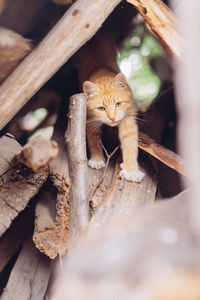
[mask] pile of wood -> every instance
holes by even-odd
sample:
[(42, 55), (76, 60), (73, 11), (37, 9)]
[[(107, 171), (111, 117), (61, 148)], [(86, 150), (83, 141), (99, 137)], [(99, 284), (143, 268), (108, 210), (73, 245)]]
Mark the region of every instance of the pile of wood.
[[(37, 92), (79, 49), (87, 41), (92, 37), (120, 2), (119, 0), (107, 1), (78, 0), (73, 4), (67, 0), (51, 1), (44, 0), (37, 4), (34, 9), (40, 11), (41, 21), (45, 13), (45, 9), (51, 11), (48, 24), (42, 29), (44, 35), (37, 38), (42, 40), (35, 46), (20, 35), (4, 28), (0, 29), (0, 53), (8, 53), (7, 50), (16, 55), (3, 73), (6, 54), (0, 58), (0, 126), (2, 133), (0, 140), (0, 267), (0, 287), (1, 299), (82, 299), (138, 299), (142, 300), (167, 299), (200, 299), (199, 223), (196, 211), (196, 199), (198, 194), (193, 193), (191, 182), (187, 182), (191, 187), (168, 199), (157, 201), (160, 197), (158, 191), (162, 177), (160, 166), (165, 165), (165, 181), (170, 180), (177, 183), (181, 176), (192, 178), (192, 166), (188, 164), (176, 153), (161, 145), (163, 133), (174, 115), (174, 96), (172, 88), (162, 93), (143, 116), (143, 123), (140, 127), (139, 142), (140, 153), (138, 161), (146, 176), (141, 183), (131, 183), (119, 178), (120, 148), (114, 131), (107, 129), (102, 143), (107, 161), (104, 170), (94, 170), (87, 167), (87, 159), (85, 125), (86, 121), (86, 98), (85, 94), (66, 95), (70, 98), (68, 118), (66, 104), (57, 91), (50, 91), (45, 87)], [(178, 33), (178, 22), (169, 8), (160, 0), (128, 0), (141, 15), (164, 45), (177, 64), (182, 64), (183, 42)], [(40, 107), (46, 107), (48, 116), (33, 130), (26, 131), (19, 125), (23, 115)], [(37, 128), (54, 125), (54, 132), (51, 140), (37, 136), (25, 144), (28, 138)], [(27, 30), (28, 23), (22, 20), (17, 33), (31, 32), (33, 21)], [(6, 25), (5, 16), (9, 9), (7, 4), (2, 2), (2, 26)], [(1, 34), (8, 33), (12, 47), (1, 41)], [(26, 4), (23, 0), (17, 0), (19, 8)], [(62, 10), (56, 4), (63, 4)], [(106, 138), (109, 134), (109, 148)], [(74, 77), (70, 74), (71, 83)], [(53, 117), (57, 114), (56, 123)], [(173, 175), (167, 176), (173, 170)]]

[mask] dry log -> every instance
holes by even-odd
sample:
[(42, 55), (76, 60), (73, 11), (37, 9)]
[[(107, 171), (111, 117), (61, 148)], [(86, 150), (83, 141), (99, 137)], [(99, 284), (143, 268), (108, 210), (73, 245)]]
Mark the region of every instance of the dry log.
[(86, 143), (86, 103), (87, 97), (83, 94), (78, 94), (71, 97), (70, 102), (68, 121), (68, 125), (65, 137), (66, 139), (67, 148), (69, 164), (70, 188), (70, 237), (73, 239), (80, 235), (86, 228), (88, 224), (89, 218), (89, 205), (88, 200), (87, 177), (87, 166)]
[(174, 152), (164, 147), (157, 143), (146, 135), (141, 132), (139, 132), (139, 148), (150, 154), (171, 168), (175, 170), (181, 174), (187, 176), (189, 176), (188, 171), (187, 173), (188, 167), (184, 159)]
[(163, 1), (159, 0), (126, 0), (133, 4), (142, 16), (145, 22), (147, 22), (151, 29), (159, 38), (166, 47), (166, 49), (176, 57), (181, 60), (183, 51), (183, 42), (181, 37), (179, 33), (179, 27), (178, 22), (175, 16), (171, 10), (165, 5)]
[(0, 173), (1, 184), (0, 191), (0, 237), (10, 225), (13, 219), (25, 208), (29, 201), (38, 191), (46, 179), (49, 173), (48, 168), (41, 169), (39, 172), (35, 173), (26, 167), (19, 163), (13, 161), (14, 156), (18, 153), (21, 147), (14, 138), (13, 136), (7, 135), (0, 139), (0, 147), (1, 151), (0, 158), (0, 164), (1, 168)]
[(1, 298), (3, 300), (20, 300), (24, 299), (39, 300), (43, 300), (46, 291), (50, 276), (51, 270), (51, 262), (48, 258), (44, 256), (34, 247), (33, 243), (30, 237), (26, 242), (23, 249), (20, 254), (15, 264), (10, 276), (6, 287)]
[(98, 30), (106, 18), (120, 1), (118, 0), (103, 2), (100, 0), (95, 1), (89, 0), (78, 0), (69, 8), (65, 14), (38, 46), (15, 70), (4, 83), (0, 88), (0, 116), (1, 114), (0, 126), (1, 130), (6, 124), (19, 110), (39, 89), (78, 49)]
[[(38, 249), (53, 259), (58, 255), (64, 255), (66, 252), (68, 244), (69, 226), (69, 190), (70, 186), (68, 170), (68, 164), (64, 134), (66, 126), (66, 112), (63, 112), (65, 116), (59, 115), (54, 130), (53, 139), (58, 143), (59, 147), (58, 155), (50, 162), (50, 179), (41, 193), (36, 209), (35, 226), (33, 238), (35, 244)], [(61, 113), (63, 113), (62, 109)]]
[(20, 153), (15, 156), (18, 161), (23, 164), (30, 168), (35, 172), (39, 171), (42, 168), (48, 165), (49, 162), (57, 155), (58, 151), (58, 146), (56, 142), (55, 141), (51, 141), (44, 137), (40, 135), (38, 135), (32, 139), (24, 146), (20, 152)]
[(0, 28), (0, 85), (16, 67), (19, 63), (31, 50), (31, 46), (30, 41), (24, 38), (20, 35), (8, 29), (1, 27)]

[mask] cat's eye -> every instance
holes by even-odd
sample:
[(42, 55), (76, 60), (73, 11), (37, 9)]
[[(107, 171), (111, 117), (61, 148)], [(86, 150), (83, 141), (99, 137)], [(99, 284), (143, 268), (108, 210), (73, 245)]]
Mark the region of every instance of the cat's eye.
[(96, 108), (100, 111), (106, 111), (106, 108), (103, 106), (101, 106)]
[(115, 103), (115, 107), (117, 107), (117, 108), (122, 106), (122, 101), (120, 102)]

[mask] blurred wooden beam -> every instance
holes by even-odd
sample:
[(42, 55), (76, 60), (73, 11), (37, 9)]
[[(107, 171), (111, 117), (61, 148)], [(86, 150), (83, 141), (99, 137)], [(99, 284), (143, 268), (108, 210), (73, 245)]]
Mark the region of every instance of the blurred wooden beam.
[(7, 123), (39, 89), (80, 47), (92, 37), (102, 24), (107, 17), (121, 0), (116, 0), (103, 2), (102, 0), (79, 0), (71, 6), (60, 20), (42, 41), (22, 63), (15, 70), (3, 84), (0, 88), (0, 129), (2, 129)]
[(147, 22), (151, 29), (159, 38), (165, 46), (167, 50), (180, 60), (182, 58), (183, 46), (183, 42), (180, 36), (179, 31), (179, 25), (177, 20), (175, 16), (171, 10), (165, 5), (163, 1), (159, 0), (126, 0), (134, 5), (139, 12), (143, 18), (145, 22)]

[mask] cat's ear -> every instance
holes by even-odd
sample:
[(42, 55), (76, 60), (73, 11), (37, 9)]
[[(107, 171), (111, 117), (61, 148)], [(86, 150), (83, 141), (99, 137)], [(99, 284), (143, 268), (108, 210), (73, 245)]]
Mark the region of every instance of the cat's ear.
[(83, 84), (83, 92), (88, 96), (93, 96), (97, 94), (99, 92), (99, 88), (93, 83), (89, 81), (85, 81)]
[(118, 87), (125, 87), (127, 83), (126, 80), (126, 79), (123, 73), (119, 73), (114, 77), (113, 84), (112, 82), (113, 86)]

